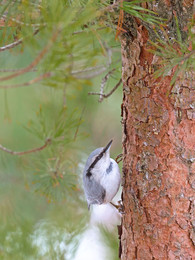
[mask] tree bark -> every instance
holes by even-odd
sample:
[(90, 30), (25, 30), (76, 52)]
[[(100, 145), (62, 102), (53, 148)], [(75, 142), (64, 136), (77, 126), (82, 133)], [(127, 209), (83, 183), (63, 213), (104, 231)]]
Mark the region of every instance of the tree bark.
[[(173, 88), (170, 83), (173, 74), (162, 79), (154, 80), (153, 75), (156, 57), (147, 50), (148, 39), (151, 35), (149, 29), (139, 22), (127, 17), (123, 25), (131, 24), (131, 28), (126, 34), (121, 36), (121, 40), (123, 71), (122, 73), (123, 87), (122, 121), (123, 127), (123, 195), (124, 213), (122, 221), (121, 256), (122, 260), (178, 259), (189, 260), (195, 259), (195, 153), (195, 94), (193, 73), (183, 78), (178, 78)], [(192, 11), (192, 1), (158, 1), (160, 12), (170, 15), (175, 11), (180, 22), (180, 29), (184, 28)], [(172, 24), (172, 29), (176, 31), (175, 25)]]

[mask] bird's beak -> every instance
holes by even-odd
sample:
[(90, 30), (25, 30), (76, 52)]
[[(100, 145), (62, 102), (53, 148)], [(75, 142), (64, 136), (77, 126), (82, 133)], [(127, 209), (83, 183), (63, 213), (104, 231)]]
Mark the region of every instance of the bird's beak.
[(104, 152), (105, 152), (109, 150), (113, 141), (112, 139), (106, 146), (105, 145)]

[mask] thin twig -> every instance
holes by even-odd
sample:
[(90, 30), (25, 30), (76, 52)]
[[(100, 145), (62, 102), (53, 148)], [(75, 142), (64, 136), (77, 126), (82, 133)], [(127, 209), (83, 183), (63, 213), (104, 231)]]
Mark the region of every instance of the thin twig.
[(0, 52), (10, 49), (15, 47), (23, 42), (23, 38), (21, 38), (21, 39), (14, 42), (10, 44), (0, 47)]
[(63, 90), (63, 106), (66, 107), (66, 85), (65, 83)]
[[(3, 51), (13, 48), (17, 46), (22, 43), (24, 39), (22, 38), (10, 44), (0, 47), (0, 52)], [(39, 31), (39, 29), (35, 30), (35, 31), (33, 35), (36, 35)]]
[(40, 151), (44, 149), (50, 144), (51, 144), (51, 140), (49, 137), (47, 140), (46, 138), (45, 144), (41, 146), (30, 150), (18, 152), (17, 151), (13, 151), (5, 147), (0, 144), (0, 150), (1, 150), (10, 154), (15, 155), (23, 155), (36, 152)]
[[(99, 95), (100, 97), (100, 95), (104, 98), (107, 98), (112, 95), (115, 90), (119, 87), (122, 82), (122, 79), (119, 80), (119, 81), (111, 91), (107, 94), (103, 94), (96, 92), (89, 92), (88, 95)], [(101, 102), (103, 101), (103, 99), (101, 101), (99, 100), (100, 103)]]
[(8, 80), (23, 74), (30, 71), (32, 69), (39, 63), (44, 56), (50, 49), (53, 43), (56, 39), (58, 35), (59, 31), (57, 29), (56, 31), (53, 35), (49, 42), (48, 43), (39, 54), (33, 61), (31, 64), (15, 73), (12, 74), (4, 77), (0, 78), (0, 81)]
[(120, 79), (113, 89), (107, 94), (104, 95), (104, 98), (108, 98), (111, 94), (112, 95), (115, 90), (119, 87), (122, 82), (122, 79)]
[(44, 74), (43, 74), (38, 77), (31, 80), (27, 82), (19, 84), (11, 85), (0, 85), (0, 89), (6, 89), (13, 88), (24, 87), (29, 86), (38, 82), (44, 79), (52, 76), (53, 75), (49, 72)]
[(99, 102), (102, 102), (104, 93), (104, 88), (106, 84), (106, 83), (108, 80), (110, 76), (115, 70), (115, 68), (113, 69), (106, 74), (103, 78), (101, 82), (100, 91), (100, 95)]
[(81, 122), (83, 116), (84, 110), (85, 112), (85, 107), (84, 107), (81, 113), (81, 115), (79, 119), (78, 125), (74, 135), (74, 141), (76, 141), (77, 136)]

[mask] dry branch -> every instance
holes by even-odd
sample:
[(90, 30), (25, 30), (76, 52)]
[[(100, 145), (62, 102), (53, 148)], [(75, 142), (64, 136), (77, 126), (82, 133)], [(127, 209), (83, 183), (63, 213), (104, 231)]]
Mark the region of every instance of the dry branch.
[(119, 87), (122, 82), (122, 79), (120, 79), (113, 89), (107, 94), (100, 93), (94, 92), (89, 92), (88, 95), (99, 95), (100, 97), (99, 102), (102, 102), (104, 98), (107, 98), (112, 95), (115, 90)]
[(100, 95), (99, 102), (102, 102), (104, 93), (104, 88), (106, 84), (106, 83), (108, 80), (110, 76), (115, 70), (116, 69), (112, 69), (112, 70), (108, 72), (102, 80), (101, 82), (100, 91)]

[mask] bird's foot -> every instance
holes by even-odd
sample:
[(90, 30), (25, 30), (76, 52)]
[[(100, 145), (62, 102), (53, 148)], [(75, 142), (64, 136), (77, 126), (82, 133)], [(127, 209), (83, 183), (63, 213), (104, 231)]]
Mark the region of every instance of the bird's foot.
[(123, 154), (122, 153), (118, 155), (115, 160), (117, 163), (118, 164), (122, 161), (123, 157)]
[(110, 204), (116, 208), (119, 212), (119, 213), (124, 214), (125, 214), (124, 209), (124, 207), (121, 200), (119, 200), (118, 203), (118, 205), (113, 204), (115, 203), (110, 202)]

